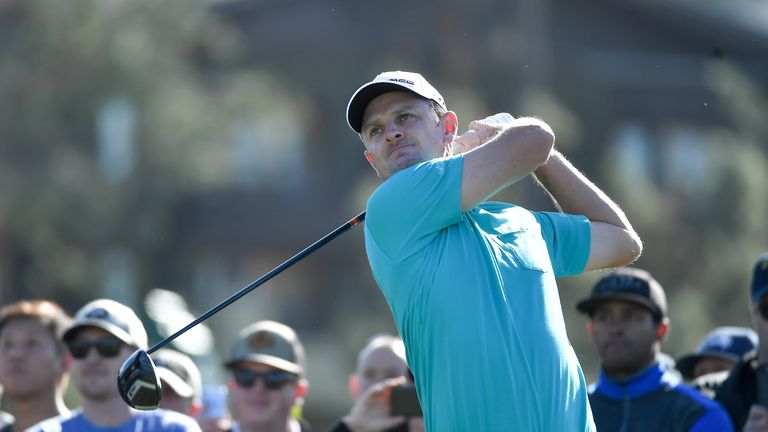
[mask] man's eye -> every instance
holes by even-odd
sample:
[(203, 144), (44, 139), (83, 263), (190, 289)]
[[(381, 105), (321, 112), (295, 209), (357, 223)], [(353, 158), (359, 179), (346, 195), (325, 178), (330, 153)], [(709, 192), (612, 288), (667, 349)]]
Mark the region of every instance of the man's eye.
[(400, 119), (402, 120), (406, 120), (411, 118), (414, 117), (413, 114), (407, 113), (403, 113), (400, 115)]
[(382, 129), (378, 127), (374, 127), (370, 129), (369, 134), (371, 136), (375, 136), (379, 134), (380, 134)]

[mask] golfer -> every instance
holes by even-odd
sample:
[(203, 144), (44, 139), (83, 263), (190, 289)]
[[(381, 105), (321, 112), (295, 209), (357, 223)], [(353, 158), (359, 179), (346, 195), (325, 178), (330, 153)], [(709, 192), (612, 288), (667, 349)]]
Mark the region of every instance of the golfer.
[[(641, 242), (620, 208), (554, 149), (555, 134), (545, 122), (531, 118), (516, 118), (504, 113), (469, 123), (469, 130), (460, 135), (456, 113), (447, 110), (442, 95), (418, 73), (395, 71), (382, 73), (358, 89), (347, 104), (348, 125), (361, 136), (369, 163), (384, 181), (369, 198), (365, 231), (366, 248), (372, 272), (389, 305), (406, 347), (408, 364), (414, 373), (427, 431), (595, 431), (582, 370), (567, 337), (555, 277), (575, 275), (587, 270), (622, 266), (632, 262), (641, 254)], [(533, 212), (512, 204), (486, 201), (494, 194), (532, 173), (562, 212)]]

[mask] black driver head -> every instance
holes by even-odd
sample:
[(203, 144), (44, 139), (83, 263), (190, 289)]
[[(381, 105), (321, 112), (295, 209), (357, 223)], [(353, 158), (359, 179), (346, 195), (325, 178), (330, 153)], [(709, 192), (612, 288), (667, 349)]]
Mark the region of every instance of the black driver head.
[(131, 407), (141, 410), (152, 410), (158, 408), (161, 397), (161, 385), (153, 362), (147, 352), (143, 350), (137, 350), (127, 358), (121, 367), (117, 379), (118, 389), (123, 400)]

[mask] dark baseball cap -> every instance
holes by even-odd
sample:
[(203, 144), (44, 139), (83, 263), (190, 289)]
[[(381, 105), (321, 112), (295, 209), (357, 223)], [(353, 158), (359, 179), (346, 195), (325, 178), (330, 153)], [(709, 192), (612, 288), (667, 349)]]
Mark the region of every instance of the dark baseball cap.
[(762, 296), (768, 292), (768, 251), (759, 257), (754, 267), (752, 282), (751, 286), (752, 298), (753, 303), (757, 303)]
[(744, 358), (746, 354), (751, 352), (757, 348), (758, 341), (758, 337), (755, 331), (750, 328), (742, 327), (729, 327), (718, 327), (709, 332), (701, 342), (698, 347), (695, 353), (685, 355), (678, 359), (676, 363), (676, 367), (683, 375), (687, 379), (693, 378), (693, 371), (696, 364), (701, 358), (712, 357), (727, 359), (737, 362)]
[(648, 308), (656, 319), (661, 319), (667, 316), (667, 304), (665, 292), (662, 287), (647, 271), (636, 268), (624, 267), (612, 271), (597, 282), (593, 288), (590, 297), (581, 301), (576, 305), (579, 311), (591, 316), (599, 303), (608, 300), (621, 300), (636, 303)]
[(361, 133), (363, 117), (366, 108), (371, 101), (382, 94), (394, 91), (406, 91), (436, 102), (447, 111), (443, 96), (419, 73), (402, 71), (387, 71), (379, 74), (371, 81), (360, 87), (352, 96), (347, 106), (347, 120), (350, 127), (357, 133)]

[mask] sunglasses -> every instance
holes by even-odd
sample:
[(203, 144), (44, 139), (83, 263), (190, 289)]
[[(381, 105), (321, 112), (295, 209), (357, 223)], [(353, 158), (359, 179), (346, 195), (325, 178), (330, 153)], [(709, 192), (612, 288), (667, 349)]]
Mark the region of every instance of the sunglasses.
[(233, 372), (234, 379), (237, 385), (242, 388), (248, 388), (254, 385), (257, 380), (259, 379), (263, 380), (266, 388), (272, 390), (279, 389), (287, 384), (295, 381), (297, 377), (295, 374), (283, 371), (274, 371), (263, 373), (245, 369), (234, 369)]
[(66, 344), (70, 352), (74, 358), (79, 359), (85, 358), (88, 354), (91, 348), (95, 347), (100, 356), (107, 358), (115, 357), (120, 351), (122, 347), (125, 343), (119, 339), (109, 337), (96, 340), (77, 339), (69, 341)]

